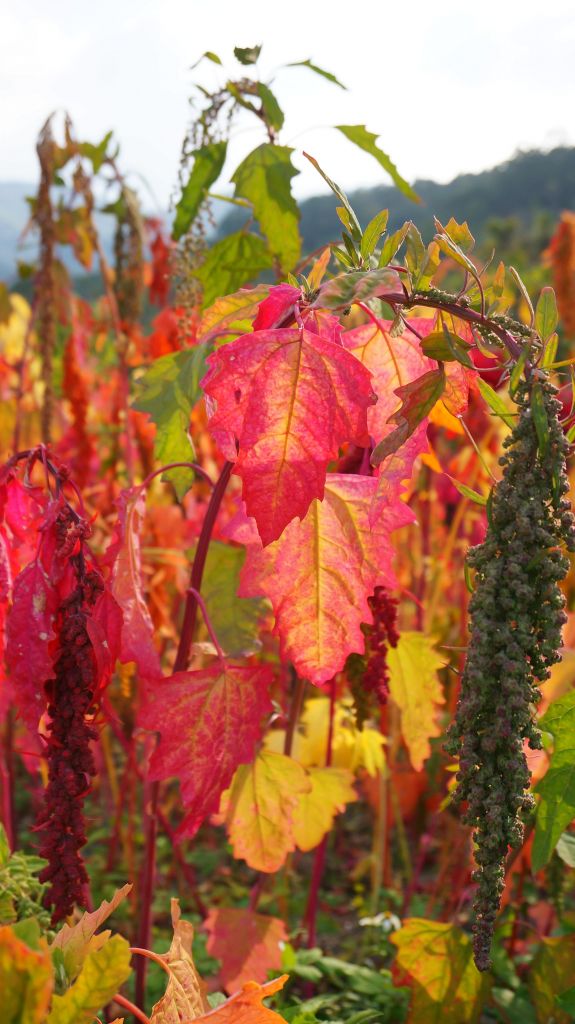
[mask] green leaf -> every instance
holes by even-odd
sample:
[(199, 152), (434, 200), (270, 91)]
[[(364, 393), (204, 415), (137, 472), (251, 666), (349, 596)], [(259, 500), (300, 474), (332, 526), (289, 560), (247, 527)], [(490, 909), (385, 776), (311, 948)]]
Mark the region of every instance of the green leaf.
[(553, 333), (548, 339), (545, 345), (544, 353), (541, 362), (542, 368), (556, 368), (554, 366), (558, 350), (559, 338), (557, 333)]
[(264, 599), (244, 598), (237, 596), (240, 583), (240, 573), (245, 560), (245, 549), (224, 544), (213, 540), (209, 546), (202, 586), (202, 594), (217, 637), (224, 651), (232, 657), (246, 656), (254, 653), (262, 647), (258, 637), (257, 627), (268, 605)]
[[(155, 457), (160, 466), (171, 462), (193, 461), (195, 454), (188, 431), (191, 411), (201, 396), (200, 382), (206, 371), (206, 360), (209, 350), (204, 344), (192, 348), (162, 356), (148, 369), (139, 383), (136, 399), (133, 404), (134, 408), (149, 415), (157, 428), (154, 444)], [(172, 483), (180, 501), (193, 484), (195, 477), (191, 469), (179, 468), (167, 471), (162, 478)]]
[(218, 55), (211, 51), (205, 51), (199, 59), (191, 66), (190, 70), (194, 70), (201, 62), (203, 59), (207, 59), (215, 64), (222, 65), (222, 62)]
[(438, 220), (434, 219), (439, 229), (451, 238), (464, 253), (468, 253), (472, 251), (475, 244), (475, 240), (469, 229), (467, 222), (460, 224), (451, 217), (444, 229)]
[(121, 889), (117, 889), (109, 902), (105, 900), (93, 911), (83, 913), (80, 919), (71, 925), (65, 923), (55, 937), (50, 948), (54, 957), (55, 952), (61, 959), (61, 963), (67, 977), (70, 982), (74, 981), (79, 974), (88, 953), (104, 945), (110, 936), (109, 930), (96, 935), (97, 931), (128, 894), (132, 888), (131, 884), (126, 884)]
[(287, 67), (306, 67), (315, 73), (321, 76), (340, 87), (340, 88), (347, 91), (347, 87), (338, 80), (336, 76), (312, 63), (310, 59), (307, 60), (288, 64)]
[(246, 333), (251, 330), (251, 326), (261, 303), (269, 294), (269, 286), (261, 285), (254, 288), (241, 289), (237, 292), (217, 299), (214, 304), (205, 310), (198, 326), (198, 337), (200, 342), (205, 343), (214, 341), (223, 336), (229, 340), (242, 333)]
[(558, 313), (555, 293), (552, 287), (547, 286), (542, 289), (537, 305), (535, 315), (535, 327), (543, 342), (547, 341), (555, 331), (558, 321)]
[(412, 277), (414, 287), (416, 287), (419, 277), (423, 269), (426, 252), (420, 232), (414, 224), (410, 222), (406, 236), (406, 263)]
[(243, 48), (239, 47), (234, 47), (234, 54), (236, 58), (242, 65), (246, 66), (255, 64), (259, 57), (262, 48), (262, 44), (256, 46)]
[(354, 230), (358, 233), (356, 237), (361, 237), (361, 228), (358, 220), (345, 193), (323, 170), (316, 159), (304, 151), (303, 154), (314, 167), (326, 182), (330, 188), (340, 200), (347, 211), (350, 217), (351, 222), (354, 226)]
[(386, 228), (389, 214), (389, 210), (383, 210), (375, 215), (369, 223), (366, 228), (361, 239), (360, 251), (363, 259), (366, 260), (371, 256), (377, 245), (381, 236), (384, 232)]
[(383, 293), (401, 290), (399, 276), (396, 271), (386, 267), (366, 272), (358, 271), (340, 275), (326, 282), (320, 289), (314, 305), (320, 308), (333, 309), (344, 308), (358, 302), (364, 302)]
[(559, 839), (555, 851), (562, 861), (570, 867), (575, 869), (575, 835), (565, 832)]
[(460, 494), (484, 508), (487, 504), (488, 497), (483, 495), (464, 484), (449, 476), (449, 478)]
[(257, 87), (258, 95), (262, 102), (262, 106), (265, 117), (269, 125), (278, 132), (284, 124), (284, 115), (278, 103), (276, 98), (268, 86), (262, 83), (258, 83)]
[(542, 390), (540, 384), (535, 384), (532, 390), (531, 397), (531, 411), (537, 435), (540, 457), (544, 460), (549, 444), (549, 425)]
[(256, 235), (241, 231), (224, 238), (209, 249), (201, 266), (195, 270), (194, 274), (203, 286), (203, 307), (210, 306), (219, 297), (234, 292), (247, 282), (254, 282), (264, 270), (272, 268), (273, 260), (263, 239)]
[(561, 995), (556, 996), (556, 1002), (559, 1007), (573, 1019), (575, 1019), (575, 985), (566, 991)]
[(440, 398), (445, 388), (446, 378), (443, 366), (432, 370), (404, 386), (395, 389), (395, 394), (401, 399), (401, 408), (390, 417), (390, 422), (394, 422), (399, 425), (377, 445), (372, 453), (371, 460), (372, 465), (377, 466), (389, 455), (396, 451), (407, 440)]
[(394, 257), (406, 238), (411, 222), (408, 221), (399, 229), (390, 236), (385, 242), (382, 248), (379, 260), (379, 267), (385, 267)]
[(514, 397), (517, 391), (523, 372), (526, 363), (529, 355), (529, 347), (525, 344), (512, 370), (510, 377), (509, 390), (511, 397)]
[(115, 935), (99, 949), (88, 954), (80, 974), (72, 986), (61, 996), (57, 995), (53, 997), (52, 1009), (47, 1019), (47, 1024), (93, 1024), (93, 1019), (113, 997), (130, 974), (130, 966), (131, 954), (128, 942), (121, 936)]
[(575, 817), (575, 762), (573, 758), (573, 750), (575, 746), (575, 691), (571, 691), (557, 701), (553, 702), (539, 722), (540, 728), (554, 736), (554, 751), (550, 765), (544, 777), (537, 785), (535, 790), (541, 798), (537, 811), (535, 835), (532, 852), (532, 867), (535, 872), (539, 871), (550, 859), (559, 839), (566, 828)]
[(394, 183), (405, 196), (417, 203), (421, 202), (420, 198), (408, 183), (400, 174), (388, 155), (381, 150), (376, 144), (378, 136), (370, 132), (362, 125), (337, 125), (337, 129), (343, 133), (350, 141), (366, 152), (373, 156), (390, 176)]
[(478, 387), (482, 396), (491, 410), (503, 420), (509, 428), (513, 428), (515, 420), (514, 416), (508, 409), (503, 400), (493, 388), (478, 376), (477, 381)]
[(225, 141), (208, 143), (193, 152), (194, 162), (189, 179), (183, 190), (182, 195), (176, 206), (176, 213), (171, 236), (178, 241), (188, 230), (196, 216), (201, 205), (205, 199), (211, 186), (219, 176), (225, 161), (227, 145)]
[(528, 308), (531, 323), (534, 323), (535, 315), (530, 297), (526, 287), (521, 277), (518, 272), (514, 267), (510, 266), (509, 271), (519, 290)]
[(94, 173), (97, 174), (101, 168), (107, 155), (108, 146), (113, 136), (113, 132), (109, 131), (98, 145), (87, 142), (80, 143), (78, 148), (81, 154), (86, 157), (91, 161)]
[(264, 143), (251, 152), (235, 171), (231, 179), (235, 186), (235, 194), (250, 201), (262, 232), (267, 238), (270, 251), (278, 261), (283, 271), (293, 270), (298, 261), (301, 250), (301, 240), (298, 227), (299, 209), (291, 193), (291, 179), (298, 174), (291, 161), (292, 148)]
[(569, 1016), (557, 1010), (557, 997), (567, 994), (575, 984), (575, 933), (555, 938), (544, 938), (531, 964), (528, 977), (528, 986), (531, 999), (535, 1007), (539, 1024), (567, 1024)]
[(451, 333), (444, 324), (442, 331), (434, 331), (421, 341), (421, 348), (425, 355), (431, 358), (446, 362), (457, 361), (469, 368), (474, 369), (474, 365), (467, 352), (471, 346), (468, 342)]

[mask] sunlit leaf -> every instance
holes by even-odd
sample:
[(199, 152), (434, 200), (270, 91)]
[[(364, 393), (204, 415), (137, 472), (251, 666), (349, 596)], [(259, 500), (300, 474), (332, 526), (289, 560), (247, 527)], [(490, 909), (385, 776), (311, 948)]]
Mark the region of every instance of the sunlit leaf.
[(431, 370), (415, 380), (406, 385), (396, 389), (396, 393), (401, 402), (401, 407), (390, 419), (399, 425), (382, 440), (377, 445), (372, 454), (371, 460), (373, 465), (378, 466), (389, 455), (398, 449), (414, 432), (443, 394), (446, 382), (445, 370), (441, 366), (437, 369)]
[(18, 936), (11, 926), (0, 927), (0, 991), (2, 1024), (45, 1024), (53, 987), (53, 969), (50, 954), (46, 944), (42, 942), (39, 949), (32, 949)]
[(304, 769), (294, 760), (281, 754), (261, 750), (252, 765), (243, 765), (237, 769), (230, 789), (223, 795), (219, 818), (225, 822), (235, 858), (245, 859), (250, 867), (263, 872), (275, 872), (282, 866), (288, 853), (295, 849), (294, 825), (294, 813), (300, 794), (310, 791), (311, 783)]
[(291, 180), (298, 172), (291, 162), (292, 148), (264, 143), (248, 154), (236, 170), (231, 179), (235, 186), (235, 195), (247, 199), (252, 205), (254, 213), (262, 232), (267, 237), (269, 250), (284, 272), (293, 269), (298, 261), (301, 249), (301, 240), (298, 227), (299, 219), (299, 208), (291, 192)]
[(385, 266), (378, 269), (365, 272), (361, 271), (343, 274), (331, 279), (321, 286), (314, 305), (320, 308), (331, 309), (345, 308), (359, 302), (366, 302), (369, 298), (383, 296), (387, 293), (401, 292), (401, 284), (398, 272)]
[(289, 67), (306, 67), (315, 73), (335, 84), (346, 91), (347, 87), (340, 82), (333, 74), (317, 66), (309, 58), (306, 61), (294, 62), (287, 65)]
[(391, 697), (401, 710), (401, 729), (414, 768), (419, 772), (430, 753), (430, 738), (440, 735), (441, 730), (437, 720), (439, 708), (445, 701), (437, 670), (445, 665), (446, 659), (435, 650), (431, 639), (422, 633), (412, 632), (402, 632), (397, 647), (388, 649), (387, 660), (390, 676), (389, 684)]
[(239, 231), (220, 240), (209, 248), (201, 265), (193, 271), (203, 287), (203, 307), (210, 306), (220, 296), (224, 296), (236, 291), (242, 285), (248, 282), (255, 282), (262, 272), (272, 267), (273, 259), (263, 239), (254, 234), (243, 231)]
[(52, 951), (59, 950), (62, 958), (62, 963), (68, 979), (72, 981), (77, 977), (88, 953), (104, 944), (110, 936), (110, 930), (99, 934), (94, 942), (95, 933), (133, 888), (131, 884), (127, 884), (116, 890), (111, 900), (104, 900), (94, 912), (85, 912), (78, 922), (72, 925), (65, 923), (55, 937), (50, 947)]
[(193, 959), (192, 948), (194, 929), (191, 923), (182, 919), (178, 899), (171, 899), (171, 916), (173, 931), (173, 936), (169, 951), (161, 957), (170, 969), (170, 975), (164, 995), (153, 1007), (149, 1024), (179, 1024), (184, 1021), (192, 1021), (210, 1011), (206, 993), (206, 987), (199, 976)]
[(335, 816), (343, 811), (348, 803), (357, 800), (357, 795), (353, 787), (353, 777), (350, 771), (334, 767), (323, 767), (308, 769), (308, 776), (311, 783), (311, 791), (300, 795), (294, 814), (294, 838), (299, 850), (308, 851), (317, 846), (332, 827)]
[(224, 336), (236, 336), (249, 330), (261, 304), (269, 294), (269, 285), (260, 285), (252, 288), (244, 288), (233, 294), (217, 298), (213, 305), (204, 310), (198, 328), (198, 338), (200, 342), (205, 344)]

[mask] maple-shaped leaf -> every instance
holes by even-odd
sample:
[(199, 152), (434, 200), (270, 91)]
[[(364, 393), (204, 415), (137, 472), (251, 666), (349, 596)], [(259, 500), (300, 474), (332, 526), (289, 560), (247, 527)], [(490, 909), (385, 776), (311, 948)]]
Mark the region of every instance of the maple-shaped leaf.
[(414, 463), (419, 457), (430, 452), (427, 436), (428, 423), (425, 419), (416, 429), (406, 442), (401, 445), (396, 451), (389, 454), (379, 466), (377, 480), (377, 488), (372, 501), (369, 516), (371, 525), (375, 525), (380, 519), (386, 515), (387, 510), (397, 500), (404, 490), (405, 482), (410, 480), (413, 474)]
[(13, 927), (4, 926), (0, 928), (0, 1018), (4, 1024), (45, 1024), (53, 988), (53, 968), (50, 955), (46, 943), (42, 940), (39, 948), (30, 948)]
[(436, 671), (445, 665), (446, 659), (435, 651), (432, 640), (420, 632), (403, 632), (396, 647), (388, 649), (387, 656), (389, 675), (390, 695), (401, 711), (401, 728), (403, 737), (408, 748), (413, 767), (419, 772), (430, 753), (430, 738), (439, 735), (441, 731), (437, 721), (438, 707), (446, 701)]
[(145, 512), (145, 490), (135, 487), (121, 491), (117, 502), (118, 516), (111, 545), (107, 553), (107, 559), (113, 562), (111, 581), (112, 593), (123, 612), (123, 623), (120, 658), (124, 662), (135, 661), (144, 678), (152, 678), (161, 674), (159, 657), (153, 642), (153, 625), (143, 593), (140, 542), (140, 531)]
[(179, 1024), (184, 1021), (190, 1021), (202, 1016), (209, 1011), (205, 985), (199, 976), (193, 959), (192, 948), (194, 929), (192, 924), (182, 919), (178, 899), (171, 899), (171, 912), (173, 936), (169, 951), (161, 956), (170, 970), (170, 975), (164, 995), (153, 1007), (149, 1024)]
[(294, 813), (294, 836), (297, 847), (303, 851), (308, 851), (319, 845), (324, 836), (332, 827), (335, 816), (345, 810), (345, 805), (358, 799), (353, 786), (353, 775), (349, 770), (333, 767), (322, 768), (309, 768), (308, 775), (311, 785), (310, 792), (300, 794)]
[(88, 953), (80, 973), (75, 981), (63, 994), (54, 996), (50, 1013), (45, 1024), (93, 1024), (94, 1018), (100, 1009), (111, 1000), (130, 973), (131, 952), (128, 942), (121, 936), (115, 935), (99, 948)]
[(209, 935), (206, 948), (210, 955), (221, 961), (219, 976), (225, 992), (232, 993), (248, 981), (265, 982), (269, 971), (280, 970), (282, 962), (282, 945), (288, 942), (288, 936), (284, 922), (280, 919), (257, 913), (247, 908), (237, 908), (221, 907), (210, 911), (203, 925)]
[(475, 1024), (479, 1019), (491, 985), (489, 977), (480, 973), (474, 965), (471, 941), (465, 933), (453, 925), (417, 918), (407, 918), (398, 932), (391, 936), (391, 940), (398, 949), (397, 964), (407, 975), (412, 989), (408, 1020), (409, 1024)]
[[(283, 659), (292, 661), (300, 676), (318, 685), (327, 681), (342, 669), (348, 655), (353, 652), (362, 653), (366, 643), (360, 624), (371, 620), (367, 600), (377, 584), (393, 588), (397, 582), (391, 565), (394, 553), (389, 533), (413, 519), (412, 511), (399, 499), (390, 504), (372, 528), (369, 521), (370, 506), (377, 490), (377, 481), (371, 477), (329, 473), (326, 480), (324, 501), (313, 501), (304, 520), (291, 522), (278, 540), (262, 549), (253, 533), (248, 541), (246, 562), (241, 574), (240, 596), (267, 596), (271, 601), (276, 620), (275, 629), (279, 635)], [(241, 541), (241, 532), (233, 531), (234, 538)]]
[(250, 761), (261, 734), (261, 719), (272, 707), (268, 692), (273, 676), (268, 666), (235, 667), (219, 662), (213, 667), (193, 672), (179, 672), (157, 683), (139, 717), (139, 724), (148, 729), (160, 731), (160, 741), (150, 763), (150, 778), (156, 780), (178, 777), (186, 815), (177, 832), (181, 838), (193, 836), (206, 816), (218, 808), (221, 793), (228, 786), (238, 765)]
[(109, 930), (96, 935), (96, 931), (117, 907), (132, 889), (132, 884), (127, 884), (116, 890), (111, 900), (104, 900), (95, 911), (83, 913), (80, 919), (74, 925), (64, 924), (55, 937), (50, 947), (52, 952), (59, 951), (55, 958), (61, 963), (69, 981), (73, 981), (79, 974), (85, 959), (89, 952), (93, 951), (103, 945), (111, 935)]
[(218, 819), (225, 822), (235, 857), (244, 859), (250, 867), (263, 872), (275, 872), (282, 866), (288, 853), (295, 849), (295, 840), (293, 832), (293, 818), (299, 795), (310, 791), (311, 784), (303, 767), (294, 760), (284, 755), (268, 751), (261, 751), (251, 765), (243, 765), (237, 769), (230, 789), (223, 794)]
[(361, 445), (368, 444), (367, 410), (375, 400), (368, 370), (340, 346), (307, 329), (280, 329), (256, 332), (239, 338), (210, 356), (210, 370), (202, 382), (205, 392), (217, 404), (210, 420), (210, 428), (228, 459), (236, 460), (236, 471), (243, 481), (243, 495), (249, 515), (255, 518), (263, 544), (274, 542), (294, 517), (303, 518), (314, 498), (323, 499), (327, 462), (338, 454), (339, 447), (345, 440)]
[(28, 729), (35, 734), (45, 707), (44, 683), (53, 676), (53, 658), (49, 647), (55, 636), (54, 619), (58, 603), (58, 595), (53, 582), (48, 576), (41, 561), (38, 557), (21, 571), (14, 581), (12, 606), (7, 617), (6, 659), (14, 702)]
[(284, 1018), (264, 1005), (262, 1001), (282, 989), (289, 975), (283, 975), (261, 986), (253, 980), (244, 984), (241, 990), (204, 1017), (198, 1018), (199, 1023), (208, 1018), (208, 1024), (285, 1024)]

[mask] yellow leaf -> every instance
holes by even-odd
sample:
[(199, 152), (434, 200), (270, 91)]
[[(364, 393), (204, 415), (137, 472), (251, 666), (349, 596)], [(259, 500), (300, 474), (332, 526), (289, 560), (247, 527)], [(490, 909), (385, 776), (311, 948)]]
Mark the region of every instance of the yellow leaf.
[(294, 760), (281, 754), (269, 751), (262, 751), (251, 765), (241, 765), (236, 771), (231, 787), (223, 794), (220, 809), (220, 820), (225, 821), (235, 857), (245, 859), (250, 867), (265, 872), (274, 872), (282, 866), (288, 853), (295, 849), (293, 829), (293, 815), (300, 794), (311, 790), (311, 784), (302, 766)]
[(10, 926), (0, 927), (0, 1018), (3, 1024), (44, 1024), (50, 1002), (53, 985), (53, 971), (50, 953), (46, 944), (42, 941), (39, 949), (31, 949), (16, 934)]
[(456, 926), (418, 918), (405, 919), (402, 928), (390, 938), (398, 949), (397, 964), (409, 977), (411, 996), (407, 1024), (474, 1024), (478, 1021), (491, 985), (490, 976), (481, 975), (474, 964), (470, 939)]
[(443, 427), (456, 434), (463, 435), (464, 431), (459, 420), (449, 411), (443, 401), (439, 400), (432, 409), (429, 415), (429, 420), (437, 426)]
[(129, 944), (122, 936), (115, 935), (100, 948), (88, 953), (80, 974), (72, 986), (62, 996), (54, 995), (51, 1011), (47, 1019), (47, 1024), (93, 1024), (94, 1018), (105, 1005), (111, 1000), (130, 973), (130, 962), (131, 956)]
[(182, 920), (178, 899), (171, 899), (171, 915), (174, 935), (168, 953), (162, 957), (170, 969), (170, 976), (164, 996), (154, 1005), (150, 1019), (151, 1024), (178, 1024), (184, 1020), (194, 1020), (210, 1010), (206, 995), (206, 989), (196, 970), (192, 954), (192, 946), (194, 931), (192, 923)]
[[(344, 702), (338, 702), (335, 709), (332, 751), (332, 766), (353, 771), (363, 767), (372, 777), (385, 767), (385, 758), (383, 750), (385, 739), (377, 730), (366, 725), (362, 731), (355, 728), (351, 706)], [(292, 757), (306, 767), (325, 767), (329, 724), (329, 697), (318, 697), (307, 701), (300, 719), (300, 725), (294, 736), (292, 751)], [(267, 749), (281, 752), (284, 746), (285, 730), (273, 730), (266, 736), (265, 743)]]
[(12, 293), (9, 298), (12, 309), (11, 315), (6, 323), (0, 323), (0, 352), (4, 357), (9, 365), (13, 365), (19, 362), (22, 358), (24, 350), (25, 339), (29, 324), (31, 312), (28, 302), (17, 293)]
[(531, 999), (535, 1007), (539, 1024), (547, 1024), (552, 1021), (556, 1024), (566, 1024), (573, 1019), (570, 1014), (559, 1010), (555, 997), (575, 986), (575, 933), (553, 938), (544, 938), (532, 962), (529, 974), (528, 985)]
[(430, 754), (430, 738), (441, 734), (436, 719), (438, 706), (446, 701), (436, 671), (445, 664), (445, 659), (435, 651), (431, 639), (419, 632), (406, 632), (401, 634), (397, 647), (389, 649), (387, 659), (390, 676), (390, 695), (401, 711), (401, 725), (403, 737), (408, 748), (413, 767), (418, 771), (422, 769), (424, 761)]
[(317, 846), (332, 826), (335, 815), (345, 810), (346, 804), (356, 800), (357, 796), (353, 787), (353, 777), (350, 771), (332, 767), (310, 768), (308, 774), (311, 784), (311, 791), (300, 794), (293, 818), (294, 827), (293, 832), (296, 844), (302, 851), (308, 851)]
[(85, 912), (78, 922), (72, 926), (65, 924), (58, 933), (51, 944), (51, 950), (58, 949), (62, 951), (62, 961), (68, 979), (72, 981), (76, 978), (88, 953), (94, 951), (102, 946), (110, 936), (109, 929), (95, 937), (95, 932), (133, 888), (131, 884), (127, 884), (120, 889), (116, 890), (110, 901), (103, 901), (97, 909), (91, 913)]

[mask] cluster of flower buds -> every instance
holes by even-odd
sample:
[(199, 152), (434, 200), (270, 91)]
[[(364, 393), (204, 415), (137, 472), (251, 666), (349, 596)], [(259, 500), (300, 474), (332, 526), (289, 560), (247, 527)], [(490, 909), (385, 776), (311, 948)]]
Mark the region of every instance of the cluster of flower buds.
[(514, 398), (520, 409), (516, 425), (504, 443), (503, 477), (493, 490), (488, 506), (488, 527), (484, 543), (470, 550), (467, 561), (475, 571), (475, 590), (470, 602), (470, 641), (455, 720), (448, 733), (446, 750), (460, 759), (455, 800), (468, 803), (463, 820), (474, 828), (477, 891), (475, 900), (474, 945), (475, 962), (480, 970), (489, 969), (492, 935), (504, 885), (505, 863), (509, 848), (519, 846), (523, 838), (522, 813), (530, 810), (534, 802), (529, 793), (530, 777), (523, 748), (525, 739), (533, 749), (542, 745), (532, 712), (541, 695), (537, 685), (549, 677), (549, 667), (560, 659), (561, 631), (566, 618), (559, 584), (570, 564), (560, 545), (575, 551), (575, 524), (566, 495), (569, 487), (564, 466), (568, 445), (558, 418), (560, 407), (554, 386), (539, 372), (520, 385)]
[(48, 782), (36, 827), (41, 834), (40, 854), (49, 862), (40, 875), (40, 881), (50, 883), (44, 898), (46, 906), (53, 907), (52, 924), (56, 923), (71, 913), (75, 903), (84, 904), (85, 887), (88, 881), (80, 850), (86, 842), (83, 812), (84, 801), (96, 771), (91, 745), (97, 734), (90, 717), (98, 682), (97, 664), (87, 627), (87, 616), (105, 587), (100, 572), (86, 566), (82, 548), (82, 528), (86, 525), (64, 504), (55, 523), (56, 558), (68, 558), (76, 584), (60, 602), (55, 623), (58, 645), (54, 661), (54, 675), (45, 685), (49, 719), (46, 755), (48, 766)]
[(375, 703), (382, 707), (387, 701), (389, 693), (389, 670), (387, 664), (387, 652), (389, 646), (396, 647), (399, 640), (399, 634), (396, 627), (397, 613), (397, 602), (383, 586), (377, 586), (368, 601), (372, 616), (372, 624), (364, 624), (362, 628), (366, 638), (365, 655), (361, 657), (352, 655), (348, 660), (346, 669), (354, 701), (358, 727), (362, 728), (364, 722), (369, 717), (371, 705)]

